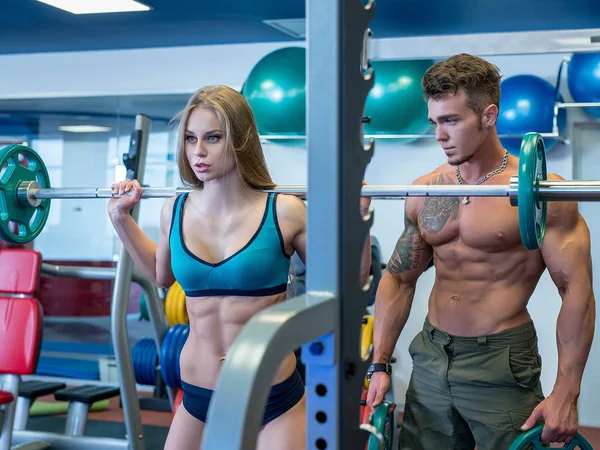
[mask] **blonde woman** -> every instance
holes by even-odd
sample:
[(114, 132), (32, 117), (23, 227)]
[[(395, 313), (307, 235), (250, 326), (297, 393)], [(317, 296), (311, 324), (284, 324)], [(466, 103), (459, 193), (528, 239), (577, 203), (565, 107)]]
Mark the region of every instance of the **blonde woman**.
[[(175, 414), (165, 446), (167, 450), (199, 450), (210, 401), (222, 365), (229, 348), (242, 328), (254, 314), (285, 299), (291, 256), (295, 251), (304, 262), (306, 247), (306, 206), (295, 196), (263, 193), (275, 186), (266, 166), (253, 113), (242, 94), (226, 86), (211, 86), (196, 91), (178, 117), (179, 127), (178, 166), (183, 183), (194, 188), (191, 192), (167, 200), (162, 208), (160, 220), (161, 233), (158, 245), (147, 238), (128, 213), (140, 199), (142, 188), (136, 180), (126, 180), (112, 186), (114, 193), (131, 195), (109, 200), (108, 212), (116, 231), (137, 265), (158, 285), (167, 288), (177, 279), (185, 293), (191, 331), (180, 356), (183, 397), (182, 405)], [(295, 354), (289, 353), (275, 375), (265, 411), (256, 412), (263, 415), (263, 427), (258, 438), (258, 450), (305, 450), (305, 388), (296, 367)], [(367, 280), (370, 264), (370, 244), (366, 241), (361, 269), (363, 282)], [(361, 202), (361, 212), (365, 216), (371, 200), (365, 197)]]

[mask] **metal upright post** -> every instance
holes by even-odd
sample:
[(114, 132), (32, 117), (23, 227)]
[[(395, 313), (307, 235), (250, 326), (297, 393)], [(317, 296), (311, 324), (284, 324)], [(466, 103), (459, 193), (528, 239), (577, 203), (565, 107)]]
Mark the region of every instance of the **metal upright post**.
[(16, 399), (18, 396), (20, 381), (20, 377), (15, 375), (7, 374), (0, 374), (0, 390), (12, 393), (15, 398), (15, 401), (11, 402), (0, 407), (0, 450), (10, 450), (12, 445), (13, 429), (13, 424), (16, 410)]
[(272, 378), (284, 357), (303, 343), (319, 339), (304, 347), (303, 356), (307, 364), (307, 404), (308, 449), (364, 450), (368, 435), (359, 428), (360, 395), (366, 368), (359, 353), (362, 320), (370, 295), (369, 289), (363, 290), (359, 280), (361, 254), (372, 219), (364, 221), (360, 215), (361, 181), (373, 151), (372, 146), (364, 149), (361, 125), (365, 102), (373, 81), (371, 71), (365, 78), (363, 41), (373, 10), (373, 3), (364, 8), (360, 0), (307, 0), (308, 46), (308, 97), (307, 120), (309, 139), (308, 230), (307, 294), (276, 305), (255, 315), (242, 330), (228, 352), (209, 409), (202, 445), (203, 450), (254, 450)]
[(368, 25), (374, 11), (373, 2), (365, 6), (358, 0), (307, 0), (308, 62), (308, 99), (307, 118), (309, 161), (307, 292), (329, 291), (337, 300), (336, 333), (303, 347), (303, 359), (307, 366), (307, 449), (364, 449), (368, 434), (360, 430), (360, 396), (367, 365), (359, 354), (361, 326), (370, 295), (359, 283), (361, 254), (372, 220), (364, 221), (360, 215), (361, 182), (373, 151), (372, 143), (365, 150), (362, 120), (367, 95), (373, 84), (373, 72), (368, 70)]
[[(111, 307), (111, 330), (121, 389), (121, 398), (130, 450), (142, 450), (146, 448), (140, 414), (140, 408), (137, 395), (132, 359), (128, 341), (127, 322), (127, 308), (134, 265), (131, 257), (123, 245), (120, 251), (116, 270)], [(134, 176), (142, 185), (143, 180), (151, 121), (149, 117), (142, 115), (136, 116), (135, 129), (131, 137), (129, 154), (124, 157), (124, 161), (128, 169), (128, 177)], [(130, 213), (136, 222), (139, 216), (139, 203)]]

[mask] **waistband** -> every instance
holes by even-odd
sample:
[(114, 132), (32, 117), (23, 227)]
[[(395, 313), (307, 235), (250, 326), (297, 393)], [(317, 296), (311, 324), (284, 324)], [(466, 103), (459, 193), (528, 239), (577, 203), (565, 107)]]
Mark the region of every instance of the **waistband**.
[[(297, 368), (296, 368), (289, 377), (277, 384), (271, 386), (269, 396), (276, 396), (287, 392), (291, 389), (301, 385), (304, 390), (304, 384), (301, 375)], [(187, 383), (181, 379), (182, 390), (186, 392), (189, 395), (210, 399), (214, 391), (195, 385)]]
[(447, 344), (452, 343), (455, 347), (474, 348), (481, 347), (482, 345), (495, 346), (501, 346), (512, 345), (525, 342), (533, 342), (538, 337), (532, 320), (522, 325), (496, 333), (478, 336), (462, 336), (449, 334), (432, 325), (426, 317), (422, 331), (434, 342)]

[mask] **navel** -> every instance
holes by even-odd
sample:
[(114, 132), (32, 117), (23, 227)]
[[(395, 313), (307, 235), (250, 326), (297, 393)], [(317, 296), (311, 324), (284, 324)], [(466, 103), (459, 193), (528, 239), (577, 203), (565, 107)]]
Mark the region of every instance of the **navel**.
[(452, 300), (457, 302), (459, 301), (459, 297), (457, 295), (453, 295), (451, 298)]

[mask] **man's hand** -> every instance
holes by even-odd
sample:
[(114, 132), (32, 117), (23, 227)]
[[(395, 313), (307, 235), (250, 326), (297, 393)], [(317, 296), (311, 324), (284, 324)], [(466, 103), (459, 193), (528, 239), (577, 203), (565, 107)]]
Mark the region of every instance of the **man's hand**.
[[(363, 218), (364, 217), (368, 214), (368, 213), (371, 202), (371, 197), (361, 196), (360, 205), (360, 212)], [(368, 185), (367, 184), (363, 179), (362, 184), (362, 186)]]
[(369, 385), (368, 393), (367, 398), (367, 405), (373, 409), (373, 410), (383, 402), (385, 394), (387, 393), (390, 387), (390, 376), (385, 372), (375, 372), (371, 377)]
[(544, 427), (541, 436), (541, 444), (548, 445), (553, 442), (562, 442), (569, 443), (574, 437), (578, 430), (578, 421), (577, 400), (573, 397), (553, 392), (534, 409), (529, 417), (520, 429), (523, 431), (527, 431), (536, 425), (537, 421), (543, 418), (544, 422)]

